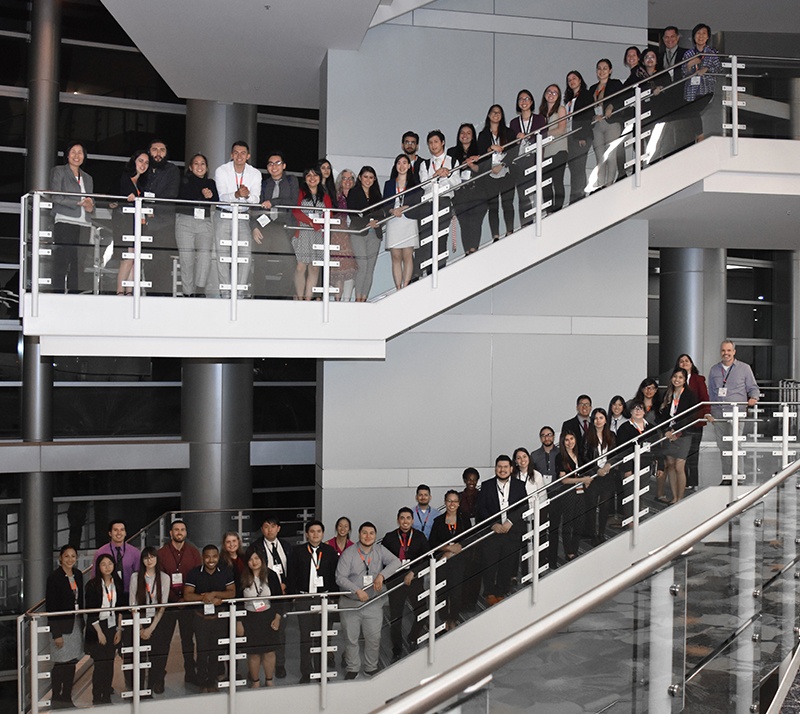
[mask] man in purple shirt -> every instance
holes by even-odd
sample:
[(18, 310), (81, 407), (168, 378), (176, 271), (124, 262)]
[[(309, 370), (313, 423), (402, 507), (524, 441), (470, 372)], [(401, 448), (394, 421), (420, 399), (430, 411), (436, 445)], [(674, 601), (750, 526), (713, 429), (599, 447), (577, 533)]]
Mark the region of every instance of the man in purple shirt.
[(125, 542), (127, 533), (125, 522), (119, 519), (110, 521), (108, 531), (110, 542), (98, 549), (93, 556), (94, 564), (100, 555), (108, 554), (115, 560), (115, 571), (123, 581), (124, 593), (124, 601), (127, 602), (131, 575), (134, 571), (138, 570), (140, 562), (140, 552), (138, 548)]

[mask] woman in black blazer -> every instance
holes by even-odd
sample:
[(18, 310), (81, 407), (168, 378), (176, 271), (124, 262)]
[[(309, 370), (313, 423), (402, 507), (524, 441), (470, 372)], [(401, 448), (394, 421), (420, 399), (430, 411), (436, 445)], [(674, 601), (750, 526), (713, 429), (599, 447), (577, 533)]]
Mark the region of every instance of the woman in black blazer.
[(494, 242), (500, 239), (500, 224), (498, 211), (501, 200), (505, 227), (505, 236), (513, 232), (515, 215), (514, 202), (514, 179), (511, 173), (510, 166), (514, 151), (505, 151), (503, 147), (513, 141), (514, 137), (507, 126), (503, 107), (495, 103), (489, 108), (483, 128), (478, 136), (478, 153), (482, 155), (492, 152), (491, 156), (482, 161), (481, 170), (487, 175), (479, 181), (483, 184), (482, 191), (486, 194), (490, 228)]
[[(678, 366), (673, 372), (658, 414), (659, 423), (666, 426), (665, 435), (669, 438), (662, 450), (666, 460), (666, 472), (672, 495), (672, 504), (683, 498), (686, 486), (685, 464), (691, 445), (691, 432), (687, 430), (676, 434), (676, 430), (680, 429), (702, 415), (700, 409), (693, 409), (699, 402), (697, 396), (687, 385), (687, 371)], [(678, 416), (690, 410), (688, 415)]]
[(592, 112), (586, 109), (592, 104), (591, 96), (581, 73), (574, 69), (567, 74), (563, 101), (567, 112), (567, 137), (568, 159), (567, 163), (570, 173), (570, 205), (584, 197), (587, 182), (586, 169), (587, 155), (592, 142)]
[(445, 512), (434, 519), (428, 544), (433, 548), (439, 548), (436, 554), (446, 559), (446, 565), (437, 571), (437, 582), (445, 578), (447, 582), (442, 592), (446, 599), (446, 605), (441, 611), (448, 631), (454, 628), (463, 609), (463, 599), (462, 595), (465, 567), (467, 560), (466, 556), (461, 554), (463, 543), (457, 542), (447, 542), (464, 534), (471, 526), (469, 518), (459, 510), (460, 496), (458, 492), (451, 489), (445, 493)]
[(93, 704), (111, 703), (112, 683), (116, 650), (122, 638), (121, 612), (113, 612), (108, 609), (123, 606), (123, 583), (116, 573), (114, 560), (109, 554), (102, 554), (96, 559), (94, 572), (99, 573), (86, 584), (86, 609), (102, 608), (100, 612), (89, 615), (89, 625), (86, 636), (86, 647), (94, 662), (92, 681)]
[[(624, 149), (620, 140), (622, 125), (622, 113), (614, 111), (622, 108), (623, 96), (611, 97), (616, 93), (622, 91), (624, 87), (621, 81), (611, 78), (612, 62), (605, 58), (598, 60), (596, 67), (598, 82), (591, 86), (589, 91), (593, 103), (597, 103), (594, 109), (593, 122), (593, 146), (596, 158), (598, 175), (593, 188), (602, 188), (612, 184), (618, 177), (620, 162), (624, 162)], [(617, 144), (613, 149), (609, 148), (615, 143)]]
[[(51, 645), (51, 660), (54, 664), (51, 674), (52, 692), (52, 700), (67, 707), (73, 707), (71, 696), (77, 661), (83, 656), (83, 617), (79, 615), (49, 616), (47, 622), (50, 629)], [(51, 612), (66, 611), (82, 609), (84, 600), (83, 573), (74, 567), (77, 561), (77, 551), (72, 545), (64, 545), (60, 550), (59, 565), (48, 578), (46, 586), (46, 611)]]

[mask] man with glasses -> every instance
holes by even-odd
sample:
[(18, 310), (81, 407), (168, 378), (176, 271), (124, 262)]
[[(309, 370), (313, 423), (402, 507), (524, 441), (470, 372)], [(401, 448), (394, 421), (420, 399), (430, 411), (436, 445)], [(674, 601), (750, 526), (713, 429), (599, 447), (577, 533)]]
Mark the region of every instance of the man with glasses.
[(576, 437), (576, 453), (581, 454), (583, 453), (584, 438), (590, 426), (590, 415), (592, 407), (592, 400), (588, 395), (583, 394), (578, 397), (576, 407), (576, 415), (562, 424), (561, 431), (561, 435), (570, 430)]
[(299, 187), (297, 178), (286, 173), (285, 157), (282, 151), (272, 151), (269, 156), (267, 162), (268, 177), (263, 180), (260, 194), (261, 206), (267, 211), (254, 218), (252, 235), (255, 243), (262, 247), (257, 259), (264, 264), (264, 273), (266, 277), (266, 296), (291, 298), (294, 294), (294, 277), (296, 260), (291, 241), (292, 233), (286, 226), (292, 224), (291, 211), (279, 207), (297, 206)]
[[(736, 347), (732, 340), (726, 339), (720, 344), (721, 361), (710, 368), (708, 375), (708, 386), (709, 396), (712, 403), (711, 413), (706, 417), (713, 425), (717, 443), (721, 453), (733, 449), (733, 441), (724, 440), (732, 435), (732, 420), (728, 417), (723, 417), (724, 412), (731, 411), (734, 407), (729, 403), (736, 403), (741, 412), (742, 403), (746, 402), (747, 407), (754, 406), (761, 395), (750, 365), (735, 359)], [(722, 455), (722, 475), (732, 475), (732, 457)], [(740, 420), (738, 436), (742, 435), (744, 423)]]
[(408, 157), (413, 173), (419, 176), (419, 168), (423, 160), (417, 153), (419, 142), (419, 135), (412, 131), (407, 131), (402, 137), (402, 152)]

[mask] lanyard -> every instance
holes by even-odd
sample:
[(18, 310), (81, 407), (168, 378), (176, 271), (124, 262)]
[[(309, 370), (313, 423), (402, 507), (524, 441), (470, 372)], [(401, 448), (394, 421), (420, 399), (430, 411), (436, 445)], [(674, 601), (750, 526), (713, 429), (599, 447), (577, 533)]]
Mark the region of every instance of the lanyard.
[(677, 412), (678, 406), (682, 392), (673, 396), (672, 403), (670, 411), (670, 416), (674, 416)]
[(113, 581), (111, 586), (107, 588), (104, 582), (103, 587), (108, 601), (108, 607), (111, 608), (116, 598), (116, 589)]
[(235, 172), (234, 173), (235, 182), (237, 190), (240, 189), (243, 184), (244, 173), (243, 171), (240, 175)]
[(369, 574), (369, 571), (372, 558), (372, 552), (370, 550), (369, 559), (365, 559), (363, 554), (359, 546), (357, 546), (357, 551), (361, 559), (365, 566), (366, 570), (366, 574)]
[(727, 372), (726, 372), (723, 367), (723, 378), (722, 385), (724, 388), (729, 378), (731, 372), (735, 364), (731, 364), (730, 368), (728, 368)]
[(520, 122), (521, 132), (526, 135), (530, 133), (532, 125), (533, 117), (532, 112), (526, 126), (525, 122), (520, 114), (519, 120)]
[(456, 522), (452, 524), (445, 522), (447, 526), (448, 530), (451, 535), (455, 534), (457, 527), (458, 524), (456, 520)]
[(645, 429), (644, 426), (640, 429), (637, 425), (633, 420), (630, 420), (630, 422), (639, 433), (640, 434), (642, 434)]
[(430, 517), (432, 510), (433, 509), (429, 508), (426, 514), (424, 522), (422, 519), (421, 513), (418, 505), (415, 510), (418, 520), (422, 526), (422, 531), (425, 528)]
[(408, 548), (409, 548), (413, 538), (413, 531), (404, 534), (402, 531), (398, 530), (398, 532), (400, 543), (400, 561), (405, 560)]

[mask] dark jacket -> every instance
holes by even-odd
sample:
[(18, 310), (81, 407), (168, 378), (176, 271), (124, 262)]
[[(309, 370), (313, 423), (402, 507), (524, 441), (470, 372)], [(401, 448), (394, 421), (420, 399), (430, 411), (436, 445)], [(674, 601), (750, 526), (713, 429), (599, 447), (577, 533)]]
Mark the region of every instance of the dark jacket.
[[(307, 542), (294, 547), (292, 555), (292, 567), (287, 582), (287, 593), (296, 594), (307, 593), (309, 588), (309, 576), (312, 565), (310, 547)], [(317, 585), (317, 592), (336, 591), (335, 577), (338, 560), (338, 556), (335, 549), (325, 543), (321, 543), (319, 547), (320, 560), (317, 575), (323, 578), (323, 585)]]
[[(219, 201), (219, 197), (215, 181), (210, 178), (199, 178), (190, 172), (183, 175), (179, 189), (178, 198), (193, 201)], [(177, 212), (182, 214), (193, 215), (196, 206), (187, 204), (178, 205)], [(203, 196), (202, 191), (205, 187), (212, 191), (212, 196), (209, 200)], [(209, 216), (208, 209), (206, 206), (206, 216)]]
[[(625, 96), (621, 95), (614, 97), (611, 96), (625, 89), (623, 84), (619, 79), (609, 78), (606, 85), (602, 102), (604, 114), (610, 107), (612, 111), (623, 109)], [(607, 121), (611, 123), (622, 123), (626, 117), (623, 112), (618, 111), (611, 116)], [(594, 95), (600, 83), (596, 83), (589, 88), (590, 103), (594, 103)]]
[[(363, 210), (364, 214), (350, 214), (350, 226), (351, 230), (358, 231), (365, 229), (368, 225), (371, 218), (378, 221), (386, 217), (386, 204), (377, 209), (368, 210), (372, 204), (365, 193), (358, 183), (348, 192), (347, 199), (347, 208), (353, 210)], [(379, 226), (376, 230), (376, 234), (379, 239), (382, 239), (382, 227)]]
[[(53, 612), (73, 610), (77, 606), (81, 610), (84, 606), (84, 598), (83, 575), (81, 571), (73, 568), (74, 579), (77, 587), (77, 599), (71, 588), (68, 576), (60, 566), (52, 572), (47, 581), (45, 607), (48, 612)], [(48, 617), (51, 638), (55, 639), (72, 632), (77, 619), (78, 627), (83, 628), (83, 616), (68, 615)]]
[[(501, 523), (500, 504), (496, 476), (483, 484), (479, 494), (477, 508), (479, 522), (483, 521), (492, 516), (497, 516), (491, 523)], [(508, 519), (512, 521), (512, 531), (520, 532), (525, 530), (525, 523), (522, 516), (527, 506), (527, 492), (523, 483), (517, 479), (510, 478), (509, 499), (509, 505), (518, 504), (507, 512)]]

